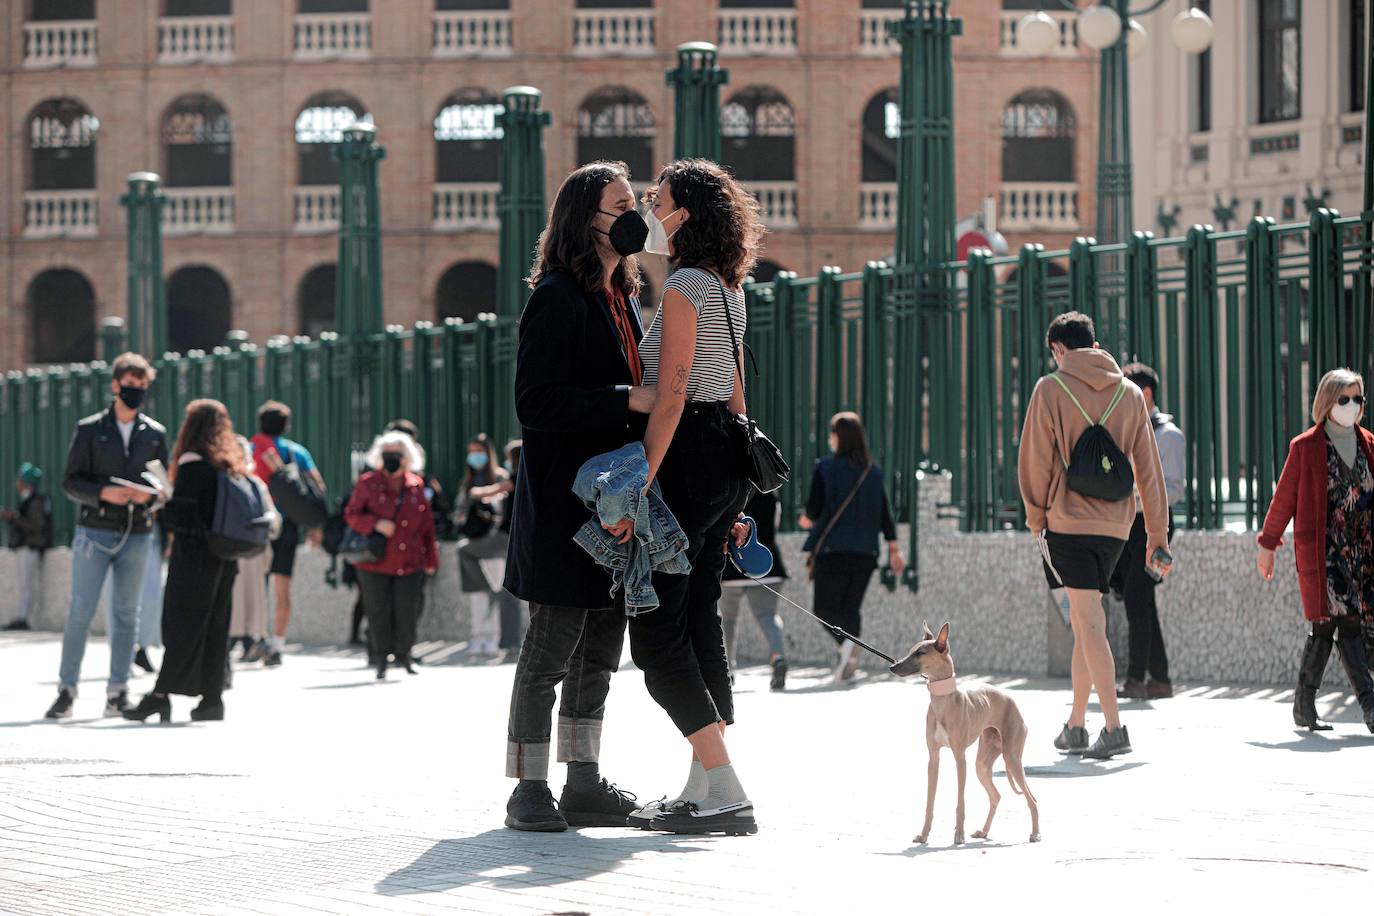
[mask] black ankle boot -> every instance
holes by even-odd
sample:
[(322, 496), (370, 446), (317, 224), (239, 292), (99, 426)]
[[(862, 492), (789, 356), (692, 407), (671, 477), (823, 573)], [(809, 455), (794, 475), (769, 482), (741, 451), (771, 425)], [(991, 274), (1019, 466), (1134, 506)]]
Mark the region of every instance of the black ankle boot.
[(190, 716), (193, 721), (223, 721), (225, 708), (222, 699), (218, 697), (204, 697), (199, 705), (192, 709)]
[(1356, 694), (1363, 712), (1364, 721), (1370, 732), (1374, 734), (1374, 677), (1369, 668), (1363, 642), (1359, 635), (1343, 636), (1338, 637), (1337, 643), (1341, 662), (1352, 689)]
[(1309, 635), (1305, 643), (1294, 700), (1293, 715), (1295, 725), (1314, 731), (1330, 730), (1331, 726), (1319, 719), (1315, 707), (1315, 698), (1323, 677), (1332, 646), (1330, 637)]
[(171, 718), (171, 704), (168, 696), (149, 693), (143, 697), (137, 706), (123, 710), (122, 714), (125, 719), (137, 721), (144, 721), (155, 714), (159, 715), (159, 720), (164, 723), (169, 722)]

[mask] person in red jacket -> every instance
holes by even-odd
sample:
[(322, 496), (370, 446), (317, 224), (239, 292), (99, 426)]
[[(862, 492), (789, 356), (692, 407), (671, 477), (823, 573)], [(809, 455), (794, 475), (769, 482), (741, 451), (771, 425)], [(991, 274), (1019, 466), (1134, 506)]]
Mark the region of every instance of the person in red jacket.
[(1358, 425), (1365, 409), (1363, 377), (1347, 368), (1327, 372), (1318, 385), (1312, 408), (1314, 426), (1293, 440), (1258, 542), (1257, 570), (1266, 581), (1274, 577), (1275, 553), (1291, 520), (1294, 524), (1294, 550), (1304, 615), (1310, 627), (1303, 654), (1293, 708), (1295, 724), (1315, 731), (1331, 728), (1317, 717), (1315, 700), (1335, 638), (1342, 665), (1361, 706), (1366, 726), (1374, 733), (1374, 680), (1369, 669), (1362, 634), (1374, 625), (1374, 437)]
[(360, 476), (345, 510), (345, 521), (361, 535), (382, 534), (387, 540), (384, 554), (378, 562), (354, 564), (374, 644), (377, 649), (377, 680), (385, 680), (388, 663), (387, 647), (391, 646), (397, 664), (411, 674), (416, 674), (409, 655), (415, 636), (415, 623), (423, 601), (425, 581), (437, 571), (438, 555), (433, 514), (425, 491), (423, 454), (410, 436), (393, 430), (376, 437), (366, 456), (366, 464), (373, 469)]

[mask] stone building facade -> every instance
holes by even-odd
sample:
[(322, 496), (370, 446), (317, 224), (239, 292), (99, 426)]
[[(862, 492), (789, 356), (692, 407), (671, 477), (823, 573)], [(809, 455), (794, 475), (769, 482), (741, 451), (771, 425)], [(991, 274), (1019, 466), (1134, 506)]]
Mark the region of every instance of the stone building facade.
[[(595, 155), (626, 158), (642, 183), (672, 154), (672, 95), (663, 77), (681, 41), (716, 40), (731, 80), (722, 93), (726, 159), (761, 198), (771, 231), (760, 277), (784, 268), (808, 275), (827, 263), (856, 271), (868, 260), (890, 256), (894, 242), (897, 52), (883, 25), (902, 12), (893, 0), (602, 0), (5, 0), (0, 5), (0, 118), (7, 126), (0, 197), (1, 368), (94, 357), (98, 319), (126, 313), (125, 215), (119, 202), (128, 173), (146, 169), (162, 174), (169, 203), (164, 220), (170, 346), (179, 351), (213, 346), (233, 327), (259, 342), (274, 334), (316, 333), (331, 326), (338, 197), (325, 143), (353, 118), (371, 119), (388, 154), (381, 166), (385, 315), (391, 324), (472, 315), (493, 307), (497, 250), (494, 106), (507, 85), (535, 85), (554, 119), (545, 136), (549, 195), (572, 166)], [(1029, 59), (1017, 51), (1015, 29), (1024, 1), (955, 0), (965, 31), (955, 44), (958, 212), (972, 216), (992, 197), (1011, 251), (1026, 240), (1063, 248), (1093, 213), (1096, 60), (1080, 50), (1066, 18), (1062, 44), (1047, 58)], [(650, 257), (651, 290), (661, 284), (663, 266)]]

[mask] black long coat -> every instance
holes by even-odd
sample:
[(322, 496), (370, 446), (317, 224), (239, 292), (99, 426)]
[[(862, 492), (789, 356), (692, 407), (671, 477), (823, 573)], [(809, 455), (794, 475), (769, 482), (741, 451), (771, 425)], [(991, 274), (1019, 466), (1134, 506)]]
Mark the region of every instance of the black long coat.
[[(519, 598), (542, 604), (598, 609), (611, 607), (609, 574), (572, 541), (591, 513), (571, 491), (577, 471), (590, 458), (620, 448), (635, 438), (630, 426), (628, 388), (633, 378), (604, 294), (584, 292), (573, 275), (559, 271), (545, 276), (534, 290), (521, 316), (515, 385), (516, 409), (523, 437), (519, 483), (515, 493), (504, 587)], [(637, 337), (642, 336), (637, 301), (632, 299), (628, 306)]]

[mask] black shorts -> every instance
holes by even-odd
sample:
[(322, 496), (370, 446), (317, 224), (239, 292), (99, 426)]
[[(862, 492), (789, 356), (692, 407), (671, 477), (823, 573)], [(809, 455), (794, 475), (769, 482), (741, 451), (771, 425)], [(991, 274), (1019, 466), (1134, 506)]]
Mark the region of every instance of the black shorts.
[(1096, 590), (1104, 594), (1109, 593), (1112, 575), (1126, 544), (1125, 540), (1103, 536), (1064, 534), (1046, 532), (1042, 553), (1042, 563), (1050, 589), (1062, 587), (1086, 590)]
[(299, 528), (292, 522), (284, 517), (279, 537), (271, 542), (272, 560), (270, 568), (270, 573), (290, 578), (293, 574), (295, 558), (300, 539)]

